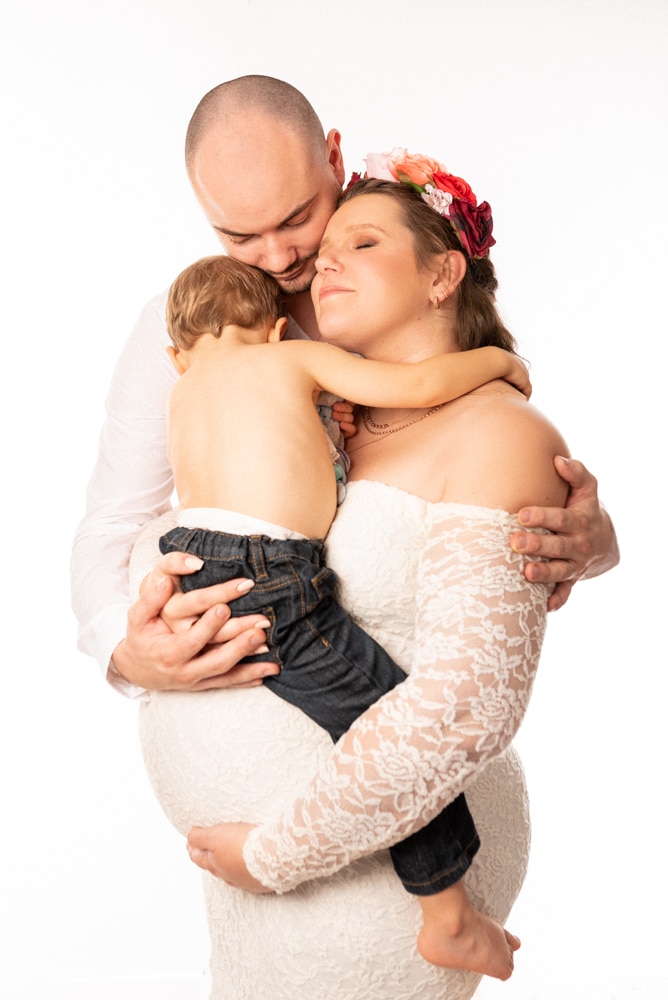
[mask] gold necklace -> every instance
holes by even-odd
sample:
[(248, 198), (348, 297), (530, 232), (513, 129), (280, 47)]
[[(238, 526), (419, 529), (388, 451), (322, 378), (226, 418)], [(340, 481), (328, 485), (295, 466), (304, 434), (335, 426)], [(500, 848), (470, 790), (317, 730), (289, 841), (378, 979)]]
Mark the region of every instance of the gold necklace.
[(367, 406), (362, 407), (362, 420), (367, 431), (372, 435), (381, 437), (396, 433), (425, 419), (441, 409), (446, 404), (442, 403), (433, 407), (421, 415), (398, 426), (394, 424), (379, 424), (373, 421), (370, 412), (370, 408)]

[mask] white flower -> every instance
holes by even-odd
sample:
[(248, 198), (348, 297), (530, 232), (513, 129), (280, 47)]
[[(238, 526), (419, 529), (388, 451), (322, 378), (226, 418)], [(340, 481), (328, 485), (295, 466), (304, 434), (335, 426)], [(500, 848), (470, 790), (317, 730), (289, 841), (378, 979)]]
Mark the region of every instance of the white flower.
[(422, 199), (431, 207), (440, 214), (445, 217), (449, 217), (449, 208), (453, 200), (452, 194), (441, 190), (430, 184), (425, 184), (425, 190), (421, 194)]

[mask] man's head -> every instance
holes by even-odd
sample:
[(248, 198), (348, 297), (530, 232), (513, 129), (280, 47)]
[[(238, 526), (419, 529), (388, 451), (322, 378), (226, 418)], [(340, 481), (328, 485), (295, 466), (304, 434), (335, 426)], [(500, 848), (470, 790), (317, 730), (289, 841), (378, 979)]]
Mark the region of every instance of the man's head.
[(227, 253), (272, 275), (286, 294), (297, 294), (308, 289), (315, 273), (314, 263), (322, 233), (338, 201), (344, 176), (339, 133), (332, 129), (326, 137), (315, 112), (300, 92), (282, 81), (262, 76), (246, 76), (220, 85), (204, 96), (191, 119), (186, 138), (186, 167), (197, 198)]

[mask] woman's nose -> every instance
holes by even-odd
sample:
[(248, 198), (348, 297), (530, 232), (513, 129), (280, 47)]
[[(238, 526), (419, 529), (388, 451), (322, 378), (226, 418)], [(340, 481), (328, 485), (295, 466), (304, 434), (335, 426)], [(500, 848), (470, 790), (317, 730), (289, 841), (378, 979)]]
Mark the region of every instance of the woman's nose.
[(333, 254), (330, 252), (323, 252), (316, 258), (315, 266), (318, 273), (324, 273), (325, 271), (332, 270), (336, 271), (340, 270), (340, 265)]

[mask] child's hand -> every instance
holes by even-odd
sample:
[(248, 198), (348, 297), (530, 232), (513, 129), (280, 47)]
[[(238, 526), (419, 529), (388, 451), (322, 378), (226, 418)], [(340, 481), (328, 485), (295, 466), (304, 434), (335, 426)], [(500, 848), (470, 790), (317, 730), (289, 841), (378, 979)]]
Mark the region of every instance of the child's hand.
[(504, 376), (504, 380), (508, 382), (524, 394), (527, 400), (531, 398), (532, 390), (528, 369), (522, 360), (515, 355), (509, 354), (509, 366), (507, 374)]
[(353, 436), (358, 431), (354, 422), (354, 408), (353, 404), (346, 400), (337, 401), (332, 404), (332, 416), (339, 424), (342, 433), (345, 438)]

